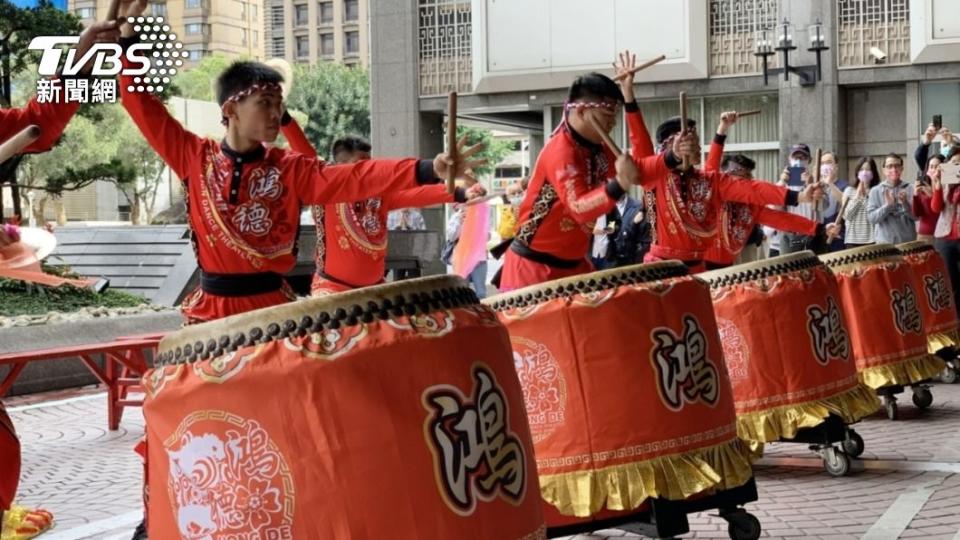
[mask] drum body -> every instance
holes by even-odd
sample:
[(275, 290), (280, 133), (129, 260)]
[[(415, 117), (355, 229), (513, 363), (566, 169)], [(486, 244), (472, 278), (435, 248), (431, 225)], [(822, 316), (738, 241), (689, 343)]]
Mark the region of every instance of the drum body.
[(558, 524), (551, 517), (595, 518), (602, 513), (635, 510), (651, 496), (682, 500), (708, 491), (740, 486), (752, 476), (747, 447), (737, 438), (733, 402), (706, 284), (686, 275), (686, 268), (676, 261), (603, 271), (546, 283), (487, 299), (509, 331), (514, 361), (522, 386), (535, 447), (541, 495), (548, 506), (548, 527), (571, 522), (569, 518)]
[(890, 386), (914, 384), (938, 374), (944, 367), (943, 361), (928, 353), (919, 295), (915, 288), (912, 268), (896, 248), (888, 244), (879, 244), (822, 255), (820, 259), (833, 271), (838, 283), (844, 315), (850, 335), (854, 357), (861, 382), (874, 389)]
[(745, 440), (764, 443), (795, 437), (798, 429), (819, 426), (832, 412), (850, 424), (878, 410), (880, 404), (873, 392), (859, 383), (849, 336), (840, 305), (840, 295), (834, 277), (812, 252), (801, 252), (697, 275), (710, 284), (714, 309), (734, 398), (740, 436)]
[(921, 299), (918, 301), (923, 318), (927, 338), (928, 352), (935, 353), (945, 348), (957, 346), (960, 342), (960, 325), (953, 299), (953, 293), (944, 262), (941, 257), (929, 243), (918, 241), (896, 246), (913, 269), (914, 286)]
[(152, 538), (370, 539), (397, 538), (533, 539), (545, 537), (531, 438), (507, 334), (491, 310), (479, 304), (466, 283), (459, 278), (441, 277), (406, 281), (266, 309), (184, 329), (161, 342), (158, 367), (145, 375), (149, 481), (149, 533)]

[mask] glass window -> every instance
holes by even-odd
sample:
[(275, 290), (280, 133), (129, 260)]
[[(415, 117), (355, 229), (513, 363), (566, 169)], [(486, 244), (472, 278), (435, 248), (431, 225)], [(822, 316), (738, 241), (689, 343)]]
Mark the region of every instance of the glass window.
[(326, 56), (331, 56), (335, 54), (334, 34), (330, 33), (320, 34), (321, 50), (321, 55)]
[(253, 39), (253, 46), (255, 46), (255, 47), (259, 45), (259, 32), (256, 30), (254, 30), (252, 35)]
[(95, 18), (95, 9), (88, 7), (86, 8), (80, 8), (76, 10), (76, 14), (78, 18), (82, 19)]
[(197, 35), (202, 33), (202, 25), (198, 23), (193, 23), (185, 25), (185, 33), (188, 35)]
[(303, 4), (294, 5), (295, 9), (295, 26), (306, 26), (308, 23), (308, 9), (307, 5)]
[(199, 61), (204, 55), (202, 49), (192, 49), (188, 51), (189, 53), (189, 61)]
[(167, 17), (167, 7), (165, 3), (155, 3), (151, 5), (151, 14), (154, 16)]
[(347, 54), (359, 54), (360, 48), (359, 31), (349, 31), (345, 33), (345, 50)]
[(345, 21), (355, 21), (359, 20), (359, 4), (358, 0), (346, 0), (344, 3), (344, 7), (345, 11), (344, 16)]
[(250, 7), (251, 13), (251, 17), (253, 21), (256, 21), (258, 17), (258, 9), (256, 4), (251, 4)]
[(272, 41), (272, 50), (273, 56), (281, 57), (285, 56), (285, 43), (283, 37), (275, 37)]
[(193, 9), (200, 8), (202, 0), (186, 0), (186, 9)]
[(297, 57), (303, 58), (309, 56), (309, 41), (307, 36), (296, 36), (296, 49)]
[(325, 1), (327, 2), (320, 2), (319, 7), (320, 24), (332, 24), (334, 17), (334, 9), (333, 2)]
[(241, 45), (246, 47), (248, 38), (248, 34), (246, 29), (241, 29)]

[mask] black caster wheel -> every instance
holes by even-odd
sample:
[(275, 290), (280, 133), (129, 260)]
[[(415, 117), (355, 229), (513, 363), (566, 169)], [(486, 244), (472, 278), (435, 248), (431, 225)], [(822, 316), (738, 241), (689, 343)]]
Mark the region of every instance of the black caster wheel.
[(941, 383), (950, 384), (955, 384), (958, 379), (958, 374), (956, 370), (948, 365), (943, 371), (940, 376)]
[(850, 472), (851, 464), (851, 460), (849, 456), (833, 447), (825, 449), (823, 460), (825, 470), (833, 477), (841, 477), (846, 475)]
[(912, 400), (915, 406), (921, 409), (926, 409), (930, 407), (933, 401), (932, 393), (929, 388), (923, 386), (913, 388)]
[(759, 539), (762, 531), (760, 522), (758, 518), (747, 512), (743, 511), (730, 514), (724, 517), (728, 522), (728, 534), (731, 540), (755, 540)]
[(851, 429), (847, 429), (847, 438), (842, 443), (842, 450), (848, 455), (855, 458), (861, 456), (865, 449), (865, 444), (862, 438), (858, 433)]
[(891, 420), (897, 420), (898, 416), (898, 408), (896, 399), (891, 396), (889, 397), (884, 396), (884, 406), (887, 417)]

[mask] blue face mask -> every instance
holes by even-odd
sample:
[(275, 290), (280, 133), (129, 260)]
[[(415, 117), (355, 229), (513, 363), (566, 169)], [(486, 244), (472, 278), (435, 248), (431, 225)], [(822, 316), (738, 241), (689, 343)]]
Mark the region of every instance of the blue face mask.
[(951, 146), (943, 145), (941, 145), (940, 152), (941, 155), (945, 158), (947, 157), (950, 152), (952, 148)]

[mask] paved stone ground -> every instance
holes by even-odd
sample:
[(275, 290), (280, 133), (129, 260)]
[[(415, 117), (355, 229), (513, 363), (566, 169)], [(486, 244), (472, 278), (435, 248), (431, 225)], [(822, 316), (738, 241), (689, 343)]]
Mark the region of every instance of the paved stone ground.
[[(934, 386), (934, 408), (922, 414), (914, 409), (908, 397), (901, 401), (901, 420), (893, 423), (880, 416), (868, 419), (855, 427), (866, 440), (865, 470), (845, 478), (831, 478), (803, 445), (781, 444), (768, 446), (767, 455), (756, 470), (761, 500), (746, 507), (763, 522), (764, 538), (855, 539), (921, 538), (939, 540), (960, 540), (960, 402), (960, 386)], [(23, 440), (24, 464), (20, 499), (27, 504), (42, 505), (53, 511), (58, 521), (56, 528), (42, 538), (49, 540), (128, 539), (139, 515), (140, 462), (131, 449), (143, 432), (143, 419), (138, 409), (128, 409), (119, 432), (106, 431), (105, 393), (89, 388), (65, 393), (29, 396), (5, 401)], [(728, 538), (726, 522), (705, 513), (691, 516), (689, 538)], [(566, 540), (604, 540), (610, 538), (640, 538), (622, 531), (601, 531), (588, 535), (579, 535)]]

